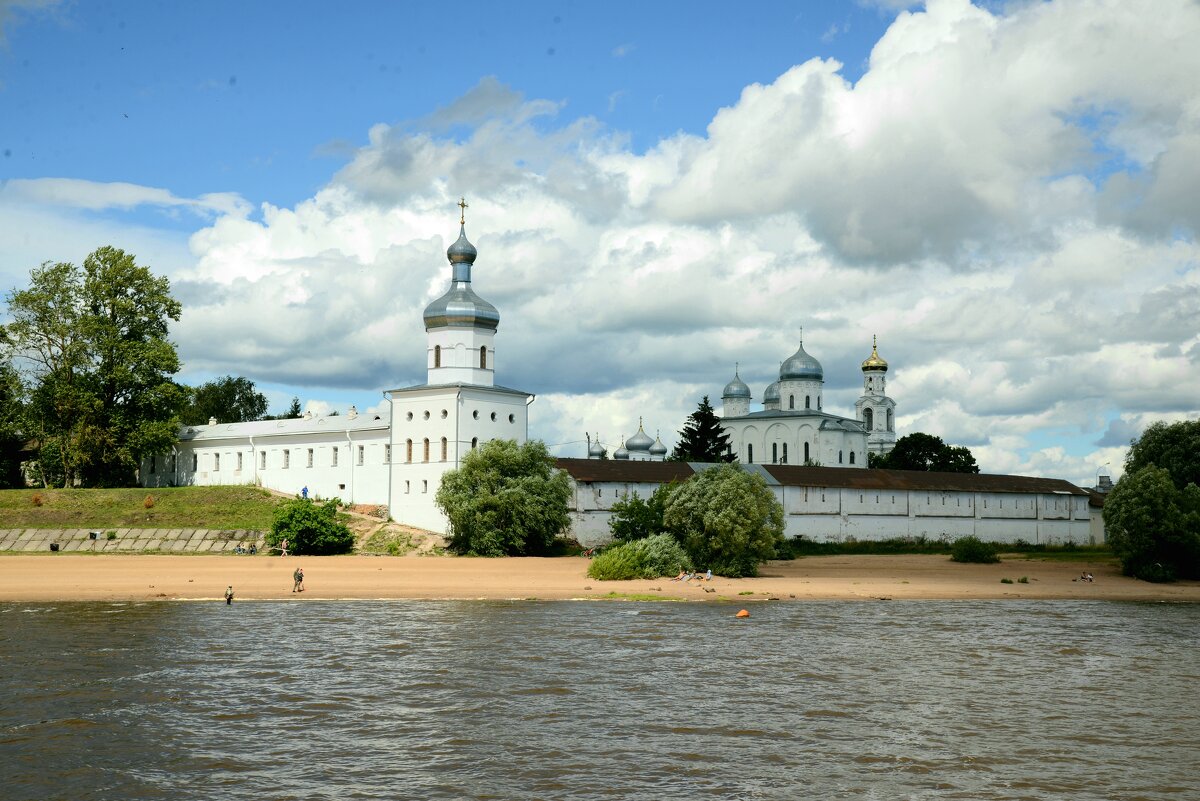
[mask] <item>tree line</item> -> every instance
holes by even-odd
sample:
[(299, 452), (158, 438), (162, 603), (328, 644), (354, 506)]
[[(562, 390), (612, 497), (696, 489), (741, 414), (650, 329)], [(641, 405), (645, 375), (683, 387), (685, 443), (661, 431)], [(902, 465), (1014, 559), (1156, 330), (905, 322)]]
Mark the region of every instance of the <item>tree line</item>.
[[(169, 280), (136, 263), (135, 255), (107, 245), (88, 255), (81, 266), (67, 262), (46, 262), (31, 271), (28, 287), (7, 293), (8, 322), (0, 327), (0, 487), (23, 486), (28, 479), (45, 486), (115, 487), (136, 485), (142, 458), (169, 450), (177, 440), (179, 424), (205, 424), (211, 416), (228, 423), (264, 418), (268, 402), (247, 378), (226, 376), (193, 388), (174, 381), (181, 365), (176, 346), (168, 339), (170, 322), (179, 321), (183, 307), (171, 294)], [(281, 416), (300, 416), (299, 399)]]

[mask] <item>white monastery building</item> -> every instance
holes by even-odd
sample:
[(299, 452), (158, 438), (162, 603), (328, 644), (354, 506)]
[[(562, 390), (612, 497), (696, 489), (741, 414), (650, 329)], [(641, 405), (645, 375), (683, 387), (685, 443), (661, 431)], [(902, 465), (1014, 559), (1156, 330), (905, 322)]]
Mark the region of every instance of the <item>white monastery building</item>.
[[(494, 438), (526, 442), (532, 393), (496, 385), (498, 311), (472, 289), (472, 270), (477, 254), (460, 219), (460, 235), (447, 251), (451, 272), (448, 290), (426, 307), (423, 317), (427, 340), (426, 383), (385, 391), (386, 402), (378, 414), (360, 415), (352, 406), (347, 414), (225, 424), (211, 418), (208, 425), (183, 428), (173, 451), (144, 460), (140, 474), (146, 487), (197, 485), (258, 485), (286, 493), (341, 499), (344, 503), (386, 505), (393, 520), (438, 532), (446, 531), (446, 520), (434, 501), (443, 473), (458, 467), (465, 453)], [(786, 509), (786, 535), (818, 539), (976, 536), (1001, 541), (1055, 542), (1095, 540), (1089, 522), (1088, 493), (1062, 480), (1009, 476), (926, 473), (866, 469), (867, 453), (886, 453), (895, 445), (894, 402), (886, 395), (887, 364), (874, 348), (862, 365), (865, 387), (853, 420), (823, 411), (823, 368), (802, 346), (780, 366), (779, 379), (764, 390), (762, 409), (751, 411), (751, 389), (737, 376), (724, 388), (721, 423), (731, 438), (731, 451), (744, 468), (761, 475)], [(558, 459), (558, 467), (573, 479), (571, 535), (587, 546), (607, 541), (611, 504), (629, 492), (646, 497), (665, 482), (681, 481), (708, 465), (664, 461), (668, 450), (658, 437), (652, 441), (639, 421), (638, 433), (618, 447), (610, 460), (598, 438), (589, 441), (587, 459)]]
[(309, 495), (362, 504), (385, 504), (393, 520), (442, 533), (447, 521), (433, 501), (443, 473), (458, 466), (464, 453), (491, 439), (511, 439), (523, 444), (528, 438), (528, 408), (535, 395), (495, 384), (498, 311), (472, 289), (472, 269), (478, 250), (467, 240), (463, 218), (458, 238), (447, 251), (451, 272), (449, 289), (425, 308), (424, 321), (427, 337), (427, 382), (421, 385), (385, 391), (387, 403), (380, 415), (361, 416), (353, 407), (347, 415), (223, 424), (211, 419), (209, 425), (184, 428), (174, 452), (142, 463), (143, 485), (152, 486), (255, 484), (293, 495), (307, 488)]

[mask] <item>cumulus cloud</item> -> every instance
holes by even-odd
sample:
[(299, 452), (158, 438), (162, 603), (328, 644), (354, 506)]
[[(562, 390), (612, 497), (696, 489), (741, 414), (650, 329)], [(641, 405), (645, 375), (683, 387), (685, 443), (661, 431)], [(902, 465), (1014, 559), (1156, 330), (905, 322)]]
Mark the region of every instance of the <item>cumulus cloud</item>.
[(148, 187), (122, 182), (101, 182), (64, 178), (39, 178), (35, 179), (11, 179), (0, 183), (0, 202), (31, 203), (45, 204), (62, 208), (74, 208), (95, 211), (114, 209), (127, 210), (142, 206), (186, 209), (205, 216), (244, 215), (251, 209), (241, 197), (233, 193), (213, 193), (194, 198), (179, 198), (166, 189)]
[(585, 431), (611, 445), (635, 432), (639, 415), (668, 445), (704, 393), (716, 404), (737, 363), (756, 400), (801, 339), (826, 368), (825, 409), (851, 416), (872, 334), (879, 334), (902, 434), (922, 430), (974, 449), (985, 471), (1044, 474), (1090, 484), (1105, 461), (1117, 476), (1124, 444), (1148, 421), (1197, 414), (1193, 379), (1200, 359), (1200, 278), (1192, 152), (1200, 130), (1200, 87), (1178, 76), (1200, 73), (1200, 51), (1181, 45), (1200, 36), (1200, 7), (1188, 2), (1088, 2), (1017, 4), (1000, 14), (957, 0), (931, 0), (923, 11), (901, 13), (873, 50), (866, 74), (851, 84), (834, 60), (810, 59), (763, 85), (751, 85), (730, 107), (716, 110), (704, 136), (674, 134), (641, 153), (593, 118), (569, 118), (560, 100), (530, 99), (492, 77), (422, 120), (375, 127), (326, 186), (293, 207), (248, 209), (237, 197), (177, 198), (167, 190), (86, 182), (7, 184), (3, 190), (79, 208), (183, 207), (216, 216), (190, 238), (193, 265), (172, 275), (186, 308), (176, 334), (189, 369), (290, 385), (370, 391), (424, 381), (425, 341), (420, 312), (448, 283), (445, 249), (457, 235), (458, 196), (467, 196), (467, 232), (479, 250), (474, 287), (501, 310), (496, 362), (498, 383), (535, 392), (531, 431), (567, 454), (581, 454)]

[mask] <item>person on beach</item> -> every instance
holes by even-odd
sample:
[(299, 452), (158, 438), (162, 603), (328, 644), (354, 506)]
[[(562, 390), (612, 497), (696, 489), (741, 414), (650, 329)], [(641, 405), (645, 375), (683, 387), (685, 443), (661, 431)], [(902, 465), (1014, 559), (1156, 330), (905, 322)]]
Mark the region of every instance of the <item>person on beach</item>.
[(303, 568), (299, 568), (298, 572), (299, 574), (299, 591), (302, 592), (304, 591), (304, 573)]
[(679, 574), (675, 577), (670, 580), (672, 581), (680, 581), (684, 579), (688, 574), (685, 570), (681, 568)]
[(283, 539), (280, 546), (281, 550), (281, 557), (287, 557), (288, 539)]
[(303, 574), (301, 568), (297, 567), (293, 573), (293, 579), (294, 583), (292, 592), (302, 591), (302, 586)]
[(301, 495), (302, 499), (307, 499), (308, 497), (308, 490), (307, 486), (304, 486), (301, 491)]
[(249, 555), (256, 555), (257, 551), (256, 544), (252, 543), (249, 547), (248, 551)]
[(229, 585), (226, 590), (224, 595), (227, 605), (231, 605), (232, 601), (234, 597), (234, 592), (231, 585)]

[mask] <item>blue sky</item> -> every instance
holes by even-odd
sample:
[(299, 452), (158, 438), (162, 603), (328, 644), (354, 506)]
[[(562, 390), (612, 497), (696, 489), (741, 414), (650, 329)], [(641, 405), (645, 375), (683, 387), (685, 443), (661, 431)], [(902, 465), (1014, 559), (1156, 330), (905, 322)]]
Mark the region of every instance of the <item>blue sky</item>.
[(279, 409), (295, 394), (316, 411), (377, 404), (382, 390), (423, 380), (422, 307), (444, 289), (460, 194), (468, 197), (468, 232), (480, 250), (475, 289), (501, 309), (497, 382), (537, 393), (532, 432), (572, 456), (586, 429), (610, 443), (635, 432), (639, 416), (669, 444), (702, 394), (716, 401), (736, 362), (756, 398), (800, 340), (826, 367), (826, 409), (850, 416), (873, 334), (888, 361), (901, 434), (922, 430), (971, 447), (987, 471), (1049, 475), (1089, 484), (1105, 462), (1118, 475), (1125, 443), (1150, 421), (1197, 417), (1200, 303), (1194, 189), (1200, 174), (1200, 87), (1180, 77), (1199, 74), (1200, 13), (1193, 2), (858, 2), (522, 4), (120, 3), (0, 0), (0, 279), (16, 288), (42, 260), (78, 261), (100, 244), (121, 246), (170, 279), (186, 310), (174, 332), (190, 383), (227, 373), (251, 377)]

